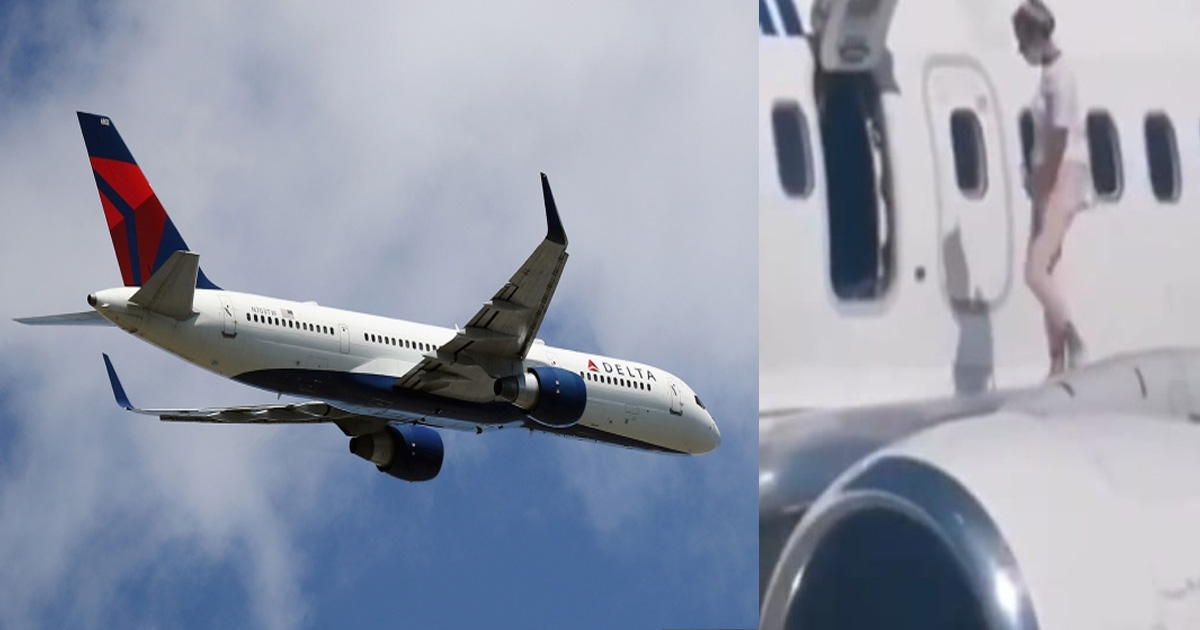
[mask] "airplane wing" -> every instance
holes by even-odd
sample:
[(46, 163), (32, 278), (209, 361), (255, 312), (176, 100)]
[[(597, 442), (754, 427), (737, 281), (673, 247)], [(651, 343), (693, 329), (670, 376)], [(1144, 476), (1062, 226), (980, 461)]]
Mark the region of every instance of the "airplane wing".
[(548, 229), (546, 237), (508, 282), (477, 312), (454, 338), (439, 348), (436, 354), (429, 354), (397, 381), (396, 386), (425, 391), (436, 391), (462, 382), (491, 382), (493, 376), (511, 373), (525, 357), (536, 336), (568, 257), (566, 250), (568, 241), (559, 217), (547, 177), (543, 172), (541, 179)]
[(386, 420), (351, 413), (324, 402), (314, 401), (299, 403), (256, 405), (212, 408), (168, 409), (143, 409), (135, 407), (129, 400), (108, 355), (103, 354), (105, 365), (117, 404), (127, 410), (139, 414), (156, 416), (165, 421), (250, 424), (281, 423), (313, 423), (334, 422), (348, 435), (353, 436), (381, 430), (387, 425)]

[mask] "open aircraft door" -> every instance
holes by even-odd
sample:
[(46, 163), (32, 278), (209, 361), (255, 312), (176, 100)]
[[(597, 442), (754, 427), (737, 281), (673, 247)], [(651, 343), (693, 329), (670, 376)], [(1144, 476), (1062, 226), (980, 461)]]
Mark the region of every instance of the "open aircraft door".
[(818, 61), (824, 72), (871, 72), (885, 60), (887, 36), (897, 0), (818, 0), (813, 7), (813, 27), (819, 36)]

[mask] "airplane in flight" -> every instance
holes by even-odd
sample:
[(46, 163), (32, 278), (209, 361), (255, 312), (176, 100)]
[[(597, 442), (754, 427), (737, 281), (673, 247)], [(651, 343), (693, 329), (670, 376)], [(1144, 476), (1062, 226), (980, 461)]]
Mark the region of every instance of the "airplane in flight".
[(462, 328), (450, 329), (270, 297), (223, 290), (208, 278), (167, 214), (109, 117), (79, 112), (78, 118), (125, 286), (89, 293), (90, 311), (15, 320), (30, 325), (113, 325), (204, 369), (260, 389), (302, 398), (304, 402), (198, 409), (143, 409), (133, 406), (107, 354), (103, 357), (115, 398), (121, 408), (171, 421), (222, 423), (333, 423), (349, 437), (349, 450), (391, 476), (410, 481), (430, 481), (440, 472), (445, 449), (437, 429), (484, 431), (521, 428), (655, 452), (702, 455), (720, 445), (720, 431), (698, 396), (684, 381), (663, 369), (632, 361), (551, 347), (536, 337), (567, 260), (567, 240), (546, 175), (541, 177), (548, 233), (525, 262)]
[(759, 0), (760, 628), (783, 628), (1200, 628), (1200, 249), (1200, 85), (1194, 77), (1200, 62), (1200, 15), (1194, 3), (1177, 1), (1045, 0), (1056, 17), (1055, 39), (1076, 72), (1092, 174), (1092, 203), (1075, 217), (1056, 274), (1093, 361), (1050, 381), (1041, 307), (1023, 281), (1023, 268), (1031, 225), (1030, 201), (1024, 185), (1033, 130), (1029, 110), (1040, 74), (1019, 56), (1011, 23), (1017, 0)]

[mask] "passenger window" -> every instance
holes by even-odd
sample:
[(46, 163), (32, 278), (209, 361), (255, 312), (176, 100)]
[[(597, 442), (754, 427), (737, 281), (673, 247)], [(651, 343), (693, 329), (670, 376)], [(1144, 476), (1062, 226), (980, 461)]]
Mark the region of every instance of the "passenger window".
[(1179, 165), (1175, 133), (1170, 119), (1163, 113), (1148, 114), (1145, 120), (1145, 137), (1151, 184), (1154, 194), (1159, 201), (1174, 202), (1178, 200), (1180, 194)]
[(813, 177), (812, 170), (811, 144), (809, 140), (808, 122), (796, 101), (776, 102), (772, 109), (772, 123), (778, 172), (783, 190), (790, 197), (805, 198), (811, 193)]
[(952, 112), (950, 119), (956, 178), (959, 189), (969, 198), (978, 198), (984, 196), (987, 190), (986, 159), (982, 129), (976, 113), (969, 109), (958, 108)]
[[(1031, 164), (1034, 134), (1034, 126), (1031, 111), (1027, 108), (1022, 110), (1019, 120), (1019, 131), (1022, 154), (1022, 165), (1025, 176), (1029, 177), (1031, 173)], [(1026, 189), (1027, 197), (1029, 194), (1028, 188)]]
[(1095, 192), (1099, 198), (1114, 200), (1120, 197), (1122, 186), (1121, 153), (1117, 131), (1110, 115), (1103, 111), (1092, 111), (1087, 118), (1087, 130), (1091, 169)]

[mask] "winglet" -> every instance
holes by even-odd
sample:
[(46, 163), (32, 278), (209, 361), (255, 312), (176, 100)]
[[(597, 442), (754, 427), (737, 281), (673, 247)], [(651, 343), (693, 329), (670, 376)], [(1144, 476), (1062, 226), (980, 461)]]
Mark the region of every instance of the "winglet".
[(548, 224), (548, 230), (546, 238), (555, 243), (565, 246), (567, 245), (567, 237), (561, 222), (546, 174), (541, 172), (541, 180)]
[(106, 368), (117, 404), (127, 410), (135, 410), (127, 397), (113, 366), (107, 354), (103, 354)]

